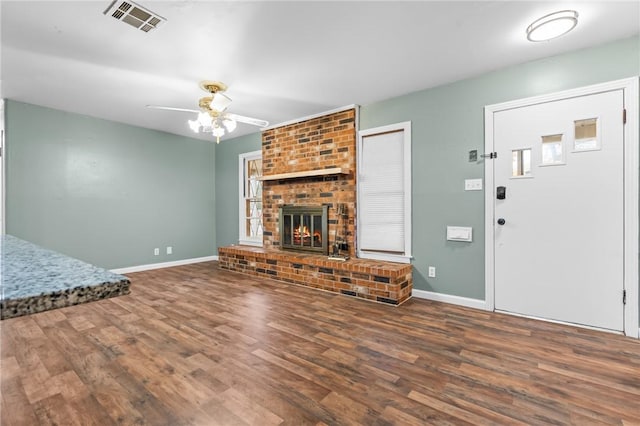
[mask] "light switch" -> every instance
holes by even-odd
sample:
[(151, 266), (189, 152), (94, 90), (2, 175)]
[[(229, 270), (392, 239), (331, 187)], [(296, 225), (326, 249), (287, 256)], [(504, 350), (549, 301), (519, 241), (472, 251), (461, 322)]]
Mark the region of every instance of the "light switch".
[(447, 240), (452, 241), (457, 241), (472, 242), (472, 227), (447, 226)]
[(477, 179), (465, 179), (465, 191), (477, 191), (482, 190), (483, 187), (481, 178)]

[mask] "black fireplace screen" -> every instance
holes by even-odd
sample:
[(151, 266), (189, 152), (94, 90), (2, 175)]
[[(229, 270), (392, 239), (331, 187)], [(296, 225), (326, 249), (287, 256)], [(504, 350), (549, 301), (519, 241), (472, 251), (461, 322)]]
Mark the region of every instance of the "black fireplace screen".
[(279, 225), (280, 223), (280, 242), (283, 249), (310, 251), (316, 252), (328, 255), (328, 206), (319, 206), (315, 207), (301, 206), (282, 206), (280, 210)]

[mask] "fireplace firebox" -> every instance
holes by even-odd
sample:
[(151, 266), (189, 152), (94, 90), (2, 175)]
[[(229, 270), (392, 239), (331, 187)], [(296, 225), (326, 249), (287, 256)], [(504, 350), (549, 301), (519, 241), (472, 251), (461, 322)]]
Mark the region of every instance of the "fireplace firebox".
[(328, 255), (328, 206), (291, 206), (287, 205), (280, 208), (279, 222), (280, 230), (280, 244), (283, 249), (315, 252)]

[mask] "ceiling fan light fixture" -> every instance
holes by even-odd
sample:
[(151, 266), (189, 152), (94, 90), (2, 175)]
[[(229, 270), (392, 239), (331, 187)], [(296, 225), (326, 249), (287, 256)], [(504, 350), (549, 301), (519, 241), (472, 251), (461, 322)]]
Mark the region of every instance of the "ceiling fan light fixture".
[(225, 129), (222, 127), (218, 126), (214, 126), (212, 129), (212, 134), (217, 137), (220, 138), (218, 137), (224, 136), (225, 132)]
[(203, 112), (198, 113), (198, 118), (197, 120), (202, 127), (208, 127), (212, 125), (213, 120), (211, 116), (208, 112)]
[(547, 41), (561, 36), (571, 31), (578, 24), (578, 12), (574, 10), (562, 10), (544, 16), (536, 20), (526, 28), (527, 39), (530, 41), (535, 42)]
[(231, 133), (232, 132), (236, 129), (237, 125), (237, 123), (236, 121), (232, 119), (226, 118), (222, 122), (227, 131), (227, 132)]
[(219, 143), (221, 137), (236, 130), (238, 122), (260, 127), (265, 127), (269, 125), (267, 121), (226, 112), (225, 111), (232, 102), (231, 98), (223, 94), (227, 87), (223, 82), (205, 80), (200, 82), (200, 88), (209, 93), (211, 95), (202, 97), (198, 100), (199, 111), (185, 108), (169, 107), (151, 105), (147, 105), (147, 107), (166, 110), (198, 113), (197, 117), (193, 120), (188, 120), (188, 124), (191, 130), (196, 133), (210, 133), (216, 138), (216, 142)]

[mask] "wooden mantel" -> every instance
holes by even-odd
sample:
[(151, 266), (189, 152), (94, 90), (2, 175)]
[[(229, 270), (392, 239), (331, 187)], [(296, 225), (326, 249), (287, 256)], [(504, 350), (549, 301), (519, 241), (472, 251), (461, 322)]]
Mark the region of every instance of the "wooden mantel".
[(340, 167), (335, 167), (331, 168), (292, 172), (276, 174), (266, 176), (262, 176), (256, 179), (263, 181), (280, 180), (300, 178), (309, 177), (322, 176), (339, 174), (348, 175), (350, 171), (349, 169)]

